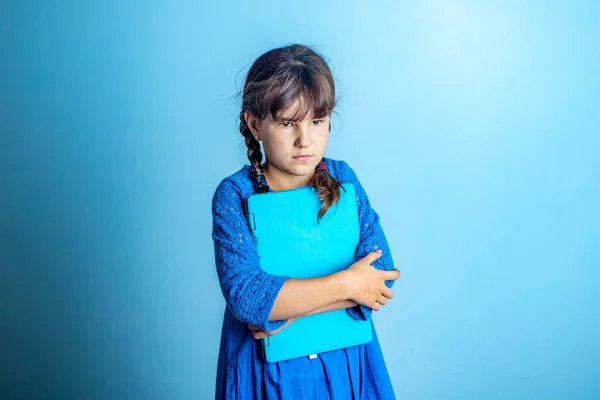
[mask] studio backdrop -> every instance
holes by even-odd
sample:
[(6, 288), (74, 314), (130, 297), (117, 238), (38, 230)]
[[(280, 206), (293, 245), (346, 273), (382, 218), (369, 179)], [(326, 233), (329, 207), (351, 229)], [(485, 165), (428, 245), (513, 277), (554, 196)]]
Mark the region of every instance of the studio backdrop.
[(247, 163), (245, 145), (237, 129), (240, 102), (235, 96), (252, 61), (266, 50), (295, 42), (310, 45), (327, 57), (336, 79), (339, 101), (333, 120), (327, 157), (345, 160), (355, 170), (381, 220), (401, 277), (395, 286), (396, 298), (373, 317), (398, 399), (596, 399), (600, 397), (600, 11), (598, 1), (263, 1), (7, 1), (0, 4), (0, 399), (118, 400), (125, 399), (212, 399), (224, 302), (218, 283), (213, 257), (211, 199), (218, 182)]

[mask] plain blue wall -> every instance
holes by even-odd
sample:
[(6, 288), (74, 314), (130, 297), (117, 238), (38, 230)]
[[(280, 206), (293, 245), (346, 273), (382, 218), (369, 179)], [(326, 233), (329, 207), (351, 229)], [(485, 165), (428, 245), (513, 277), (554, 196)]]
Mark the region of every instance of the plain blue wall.
[(243, 141), (237, 130), (238, 102), (233, 98), (251, 61), (270, 48), (294, 42), (313, 45), (330, 59), (341, 97), (327, 156), (348, 161), (358, 174), (380, 216), (401, 274), (394, 301), (375, 318), (391, 377), (399, 399), (596, 399), (600, 397), (600, 48), (600, 4), (596, 1), (392, 1), (270, 2), (114, 1), (1, 2), (0, 9), (0, 399), (211, 399), (224, 304), (215, 273), (211, 235), (210, 197), (219, 181), (246, 163)]

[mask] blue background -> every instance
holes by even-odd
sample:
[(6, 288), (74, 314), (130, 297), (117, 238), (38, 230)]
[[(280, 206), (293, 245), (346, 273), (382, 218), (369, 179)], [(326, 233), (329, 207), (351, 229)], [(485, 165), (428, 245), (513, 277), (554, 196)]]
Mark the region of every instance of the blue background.
[(234, 97), (251, 62), (266, 50), (294, 42), (313, 45), (330, 59), (341, 98), (327, 156), (346, 161), (355, 169), (380, 216), (402, 277), (395, 287), (397, 298), (374, 318), (396, 392), (400, 399), (596, 399), (600, 397), (600, 127), (600, 3), (596, 1), (437, 1), (321, 2), (65, 1), (2, 1), (0, 14), (0, 399), (211, 399), (224, 304), (215, 272), (211, 234), (211, 196), (220, 180), (246, 163), (244, 142), (237, 131), (238, 102)]

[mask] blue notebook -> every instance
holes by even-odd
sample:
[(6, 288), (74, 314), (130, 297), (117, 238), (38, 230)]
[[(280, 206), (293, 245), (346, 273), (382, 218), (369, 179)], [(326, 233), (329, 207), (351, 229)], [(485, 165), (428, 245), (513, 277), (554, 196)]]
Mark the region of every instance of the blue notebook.
[[(355, 189), (352, 184), (344, 184), (345, 189), (340, 189), (341, 199), (331, 207), (317, 224), (317, 218), (321, 203), (313, 186), (293, 190), (252, 195), (246, 199), (247, 217), (256, 242), (262, 269), (272, 274), (289, 276), (293, 278), (310, 278), (324, 276), (348, 268), (354, 261), (360, 237), (360, 230)], [(275, 362), (367, 343), (372, 340), (371, 321), (357, 320), (349, 316), (347, 310), (343, 309), (300, 318), (274, 336), (263, 340), (264, 355), (268, 362)]]

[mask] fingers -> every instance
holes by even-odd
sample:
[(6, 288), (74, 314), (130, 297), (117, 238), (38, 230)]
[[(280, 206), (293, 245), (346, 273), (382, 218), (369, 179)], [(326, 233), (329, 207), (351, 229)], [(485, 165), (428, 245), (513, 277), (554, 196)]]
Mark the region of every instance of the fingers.
[(270, 336), (270, 334), (257, 326), (250, 324), (249, 323), (248, 328), (251, 330), (253, 335), (255, 339), (263, 339), (269, 336)]
[(396, 268), (392, 271), (382, 271), (383, 279), (386, 280), (396, 280), (400, 277), (400, 273), (398, 269)]
[(255, 339), (263, 339), (269, 336), (270, 336), (270, 334), (259, 327), (251, 324), (248, 324), (248, 328), (251, 330), (253, 335)]
[(268, 333), (262, 330), (257, 330), (259, 331), (253, 331), (253, 335), (255, 339), (263, 339), (269, 336)]
[(370, 308), (375, 311), (379, 311), (381, 309), (381, 305), (377, 302), (375, 302)]
[(252, 332), (252, 336), (254, 336), (254, 339), (263, 339), (267, 337), (266, 332), (261, 329), (257, 326), (256, 325), (248, 324), (248, 330), (249, 328)]
[(370, 264), (375, 261), (381, 257), (382, 251), (380, 250), (376, 250), (378, 251), (368, 253), (363, 259), (364, 260), (365, 260)]
[(290, 318), (284, 325), (277, 329), (270, 332), (268, 332), (261, 328), (257, 326), (248, 323), (248, 327), (250, 331), (252, 331), (253, 335), (255, 339), (263, 339), (267, 337), (274, 336), (285, 328), (290, 324), (298, 318)]
[(393, 290), (384, 285), (381, 291), (381, 294), (388, 299), (389, 299), (393, 298), (394, 294)]
[(382, 295), (381, 294), (377, 300), (377, 304), (378, 303), (381, 305), (386, 305), (389, 299)]

